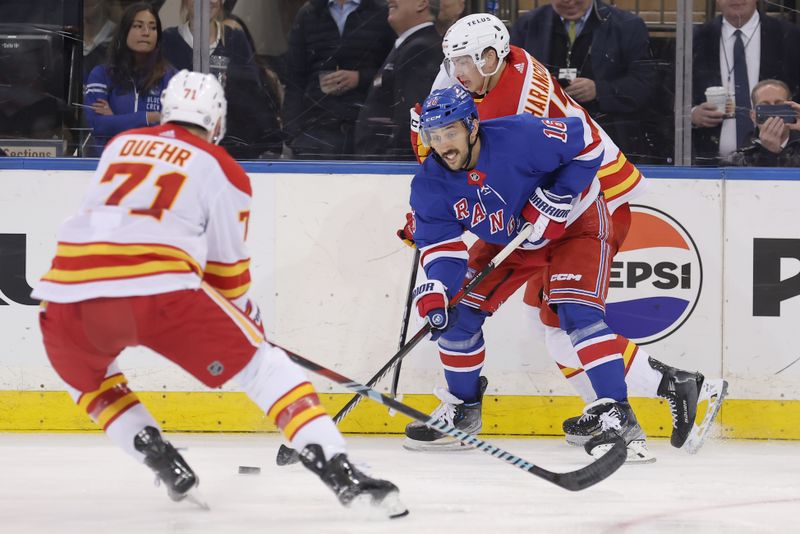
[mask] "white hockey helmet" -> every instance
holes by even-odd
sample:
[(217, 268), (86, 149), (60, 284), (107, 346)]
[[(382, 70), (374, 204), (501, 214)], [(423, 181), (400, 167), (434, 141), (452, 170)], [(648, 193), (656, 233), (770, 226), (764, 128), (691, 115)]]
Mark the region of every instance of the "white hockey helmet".
[(224, 94), (224, 89), (214, 75), (188, 71), (184, 69), (174, 75), (161, 95), (161, 123), (180, 122), (196, 125), (214, 135), (210, 142), (217, 144), (224, 137), (226, 129), (226, 114), (227, 104)]
[[(503, 59), (510, 54), (510, 36), (507, 28), (501, 20), (492, 14), (480, 13), (466, 16), (456, 21), (445, 34), (442, 44), (445, 60), (445, 67), (450, 75), (451, 63), (457, 57), (469, 56), (483, 76), (491, 76), (497, 72)], [(484, 73), (483, 68), (485, 61), (482, 53), (488, 48), (493, 48), (498, 56), (498, 65), (492, 73)]]

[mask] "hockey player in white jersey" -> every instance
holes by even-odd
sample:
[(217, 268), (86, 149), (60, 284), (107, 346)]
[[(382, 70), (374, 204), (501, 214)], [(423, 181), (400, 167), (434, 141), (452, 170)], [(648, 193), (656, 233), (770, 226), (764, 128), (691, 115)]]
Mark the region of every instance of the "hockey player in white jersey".
[(90, 187), (78, 212), (61, 225), (53, 266), (36, 285), (33, 296), (43, 300), (40, 323), (47, 356), (74, 399), (122, 450), (152, 469), (175, 501), (188, 500), (206, 506), (197, 493), (198, 477), (180, 453), (163, 437), (158, 424), (139, 399), (114, 361), (125, 347), (143, 345), (166, 357), (212, 389), (232, 380), (264, 411), (301, 455), (302, 463), (332, 489), (342, 504), (369, 503), (391, 518), (407, 514), (394, 483), (369, 477), (354, 467), (347, 457), (344, 441), (303, 372), (280, 349), (265, 340), (257, 305), (250, 299), (250, 259), (245, 243), (250, 216), (251, 188), (248, 175), (217, 143), (225, 134), (226, 103), (223, 89), (214, 76), (181, 70), (162, 94), (162, 125), (127, 131), (110, 140), (102, 155)]

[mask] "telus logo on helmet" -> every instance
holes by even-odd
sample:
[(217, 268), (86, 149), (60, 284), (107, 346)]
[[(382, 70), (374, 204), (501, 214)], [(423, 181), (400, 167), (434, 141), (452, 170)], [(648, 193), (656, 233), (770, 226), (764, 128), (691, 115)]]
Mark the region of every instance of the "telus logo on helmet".
[(484, 16), (473, 20), (469, 20), (467, 23), (468, 26), (471, 26), (485, 22), (490, 22), (493, 20), (489, 17)]
[(675, 219), (664, 212), (648, 206), (631, 205), (631, 229), (612, 264), (610, 288), (607, 300), (607, 322), (613, 330), (641, 345), (658, 341), (672, 334), (686, 322), (696, 307), (702, 288), (702, 264), (698, 248), (687, 230)]

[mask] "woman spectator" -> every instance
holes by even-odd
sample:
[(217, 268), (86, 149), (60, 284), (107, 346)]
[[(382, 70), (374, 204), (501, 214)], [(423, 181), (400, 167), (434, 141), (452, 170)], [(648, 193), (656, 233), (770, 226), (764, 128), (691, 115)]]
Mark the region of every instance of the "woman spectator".
[(84, 102), (88, 106), (86, 116), (92, 135), (86, 146), (86, 156), (98, 157), (110, 138), (124, 130), (160, 123), (160, 95), (175, 72), (164, 57), (161, 49), (162, 27), (157, 11), (148, 2), (138, 2), (126, 8), (110, 46), (107, 64), (95, 67), (90, 73), (86, 85)]
[[(278, 95), (268, 89), (266, 74), (256, 62), (254, 52), (241, 25), (232, 19), (224, 19), (221, 0), (210, 0), (209, 48), (211, 57), (211, 72), (218, 75), (225, 89), (228, 104), (227, 133), (221, 144), (236, 158), (257, 158), (261, 156), (280, 156), (283, 138), (280, 124)], [(163, 46), (165, 57), (178, 69), (193, 70), (193, 0), (182, 0), (181, 13), (184, 22), (178, 26), (165, 29)]]

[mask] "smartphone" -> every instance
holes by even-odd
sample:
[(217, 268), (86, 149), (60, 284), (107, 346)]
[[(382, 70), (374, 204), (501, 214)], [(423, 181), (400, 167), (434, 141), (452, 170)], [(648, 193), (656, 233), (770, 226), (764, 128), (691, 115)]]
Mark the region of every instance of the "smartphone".
[(75, 106), (76, 107), (89, 109), (93, 109), (92, 106), (87, 105), (78, 103), (72, 103), (71, 105)]
[(756, 106), (756, 122), (760, 124), (764, 123), (768, 118), (773, 116), (782, 118), (784, 123), (796, 123), (797, 119), (797, 112), (788, 104), (779, 104), (775, 105), (761, 104)]

